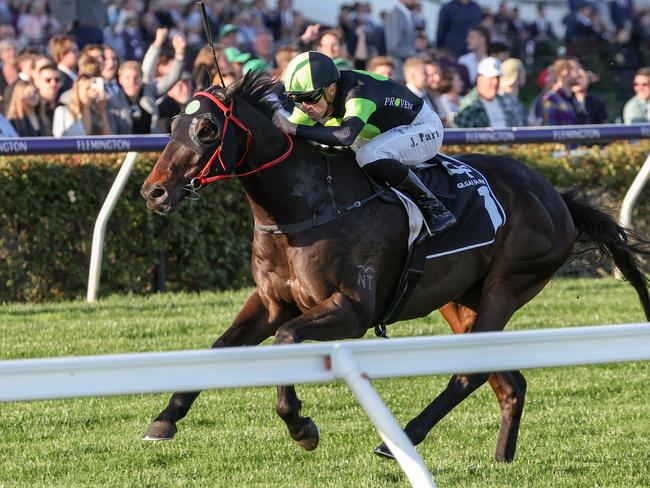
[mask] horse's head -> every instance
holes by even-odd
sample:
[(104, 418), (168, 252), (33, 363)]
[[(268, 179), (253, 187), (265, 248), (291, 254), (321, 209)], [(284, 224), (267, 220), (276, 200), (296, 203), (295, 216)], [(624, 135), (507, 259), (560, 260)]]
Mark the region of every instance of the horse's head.
[(232, 174), (237, 166), (245, 159), (252, 139), (251, 132), (233, 113), (234, 101), (227, 101), (223, 89), (214, 87), (196, 92), (184, 109), (173, 121), (172, 126), (171, 138), (141, 188), (141, 193), (147, 203), (148, 208), (160, 213), (169, 213), (174, 211), (178, 203), (185, 197), (198, 197), (196, 191), (205, 183)]

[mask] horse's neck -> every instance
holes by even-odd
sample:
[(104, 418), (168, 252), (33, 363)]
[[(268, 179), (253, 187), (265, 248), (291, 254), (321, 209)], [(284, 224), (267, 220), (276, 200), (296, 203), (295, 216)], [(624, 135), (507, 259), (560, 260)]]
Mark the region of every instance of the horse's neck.
[[(263, 224), (283, 224), (292, 223), (307, 219), (332, 207), (332, 194), (338, 205), (349, 202), (367, 192), (368, 185), (361, 186), (366, 180), (353, 161), (341, 161), (339, 157), (328, 165), (325, 158), (319, 151), (296, 140), (291, 154), (283, 161), (268, 169), (240, 178), (242, 184), (248, 196), (256, 221)], [(249, 105), (252, 110), (248, 110), (246, 123), (253, 135), (253, 142), (246, 162), (247, 170), (254, 169), (282, 155), (287, 149), (287, 140), (284, 134), (277, 129), (269, 119)], [(328, 188), (328, 176), (330, 180), (331, 188)]]

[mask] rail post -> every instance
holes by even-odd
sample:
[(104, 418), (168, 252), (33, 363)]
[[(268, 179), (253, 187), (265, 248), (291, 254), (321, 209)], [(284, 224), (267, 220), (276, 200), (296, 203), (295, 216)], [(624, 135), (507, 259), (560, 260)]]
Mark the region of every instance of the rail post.
[(126, 184), (135, 164), (138, 154), (137, 152), (128, 152), (112, 186), (106, 198), (98, 215), (94, 228), (91, 252), (87, 293), (87, 302), (92, 303), (96, 301), (100, 278), (102, 257), (104, 244), (105, 229), (109, 219)]
[(352, 353), (348, 350), (344, 344), (336, 343), (333, 348), (332, 355), (332, 366), (337, 376), (345, 380), (348, 386), (355, 395), (369, 417), (375, 425), (378, 432), (402, 468), (412, 486), (416, 488), (436, 488), (436, 485), (427, 467), (415, 448), (371, 384), (367, 374), (360, 371)]

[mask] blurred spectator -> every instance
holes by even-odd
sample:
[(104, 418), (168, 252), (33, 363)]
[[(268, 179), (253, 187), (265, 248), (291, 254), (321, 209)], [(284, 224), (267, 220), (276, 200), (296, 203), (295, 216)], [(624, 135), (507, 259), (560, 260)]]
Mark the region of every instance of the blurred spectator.
[(40, 72), (43, 67), (52, 65), (52, 60), (48, 56), (40, 54), (34, 57), (33, 68), (32, 73), (29, 75), (33, 83), (36, 84), (40, 75)]
[(270, 67), (273, 64), (274, 60), (274, 53), (273, 36), (269, 31), (261, 30), (256, 34), (253, 45), (253, 53), (256, 58), (264, 60)]
[[(144, 41), (140, 27), (140, 5), (134, 0), (123, 0), (119, 9), (117, 18), (114, 23), (108, 25), (103, 32), (104, 43), (110, 45), (117, 52), (119, 57), (124, 60), (135, 60), (142, 59), (144, 52)], [(94, 40), (93, 43), (100, 43), (103, 41), (99, 41)]]
[(98, 59), (93, 57), (88, 54), (83, 54), (79, 57), (78, 66), (78, 76), (85, 75), (91, 77), (97, 77), (101, 76), (101, 65)]
[(119, 66), (118, 73), (118, 80), (121, 90), (111, 101), (111, 125), (114, 131), (119, 134), (139, 134), (160, 133), (159, 114), (155, 101), (160, 95), (157, 91), (156, 83), (143, 83), (143, 76), (140, 63), (133, 61), (126, 61)]
[(437, 109), (439, 115), (445, 127), (452, 127), (454, 124), (454, 120), (458, 110), (458, 106), (460, 102), (463, 89), (463, 83), (457, 71), (452, 68), (447, 68), (442, 73), (441, 79), (439, 87), (440, 95), (436, 101)]
[(591, 74), (581, 67), (578, 70), (577, 82), (572, 88), (574, 99), (574, 104), (579, 124), (598, 124), (607, 123), (609, 119), (606, 102), (601, 98), (590, 92)]
[(531, 39), (538, 42), (557, 39), (552, 26), (546, 17), (546, 5), (543, 1), (537, 4), (537, 15), (535, 20), (528, 25), (528, 29)]
[(392, 57), (395, 64), (395, 74), (401, 81), (403, 74), (402, 67), (404, 62), (407, 58), (416, 56), (415, 43), (415, 39), (416, 33), (414, 27), (410, 10), (414, 4), (414, 0), (400, 0), (389, 14), (385, 25), (386, 33), (386, 44), (387, 54)]
[(0, 138), (19, 137), (19, 136), (12, 124), (8, 120), (5, 116), (0, 113)]
[[(214, 59), (209, 45), (205, 45), (200, 50), (196, 56), (193, 63), (192, 74), (194, 80), (198, 85), (198, 80), (202, 79), (202, 73), (206, 71), (209, 79), (218, 79), (218, 74), (217, 69), (214, 65)], [(219, 45), (215, 45), (214, 48), (221, 72), (225, 76), (226, 73), (233, 73), (233, 68), (224, 53), (224, 49)]]
[[(7, 87), (13, 85), (18, 79), (18, 75), (17, 56), (18, 54), (16, 41), (12, 39), (3, 39), (0, 43), (0, 101), (3, 107), (6, 107), (8, 101), (3, 98)], [(6, 113), (6, 109), (1, 111)]]
[(637, 123), (650, 121), (650, 67), (645, 67), (638, 70), (634, 78), (634, 87), (635, 96), (628, 100), (623, 109), (623, 120), (625, 124)]
[(276, 68), (272, 73), (274, 78), (280, 81), (284, 81), (284, 73), (289, 62), (299, 53), (295, 45), (286, 45), (288, 46), (283, 46), (277, 49), (275, 55), (275, 64)]
[(49, 42), (49, 47), (50, 53), (56, 64), (61, 76), (61, 82), (58, 95), (72, 88), (72, 83), (77, 79), (76, 68), (79, 56), (79, 51), (76, 43), (73, 37), (68, 35), (59, 35), (51, 38)]
[(35, 79), (35, 85), (38, 90), (40, 98), (38, 109), (39, 119), (43, 121), (41, 131), (44, 136), (51, 136), (54, 116), (54, 112), (57, 106), (57, 99), (58, 87), (60, 83), (60, 74), (56, 67), (51, 63), (40, 68), (38, 75)]
[(294, 27), (295, 13), (293, 9), (293, 4), (292, 0), (278, 0), (276, 10), (267, 15), (266, 25), (271, 32), (274, 39), (279, 41), (291, 39)]
[(81, 55), (86, 55), (90, 56), (94, 58), (99, 62), (100, 66), (100, 71), (103, 71), (105, 62), (104, 51), (104, 47), (100, 44), (88, 44), (81, 50)]
[(439, 49), (443, 47), (449, 48), (456, 58), (467, 52), (466, 45), (466, 41), (469, 29), (481, 22), (483, 15), (480, 7), (474, 0), (452, 0), (440, 8), (438, 22), (436, 46)]
[(22, 80), (18, 80), (15, 84), (7, 111), (7, 118), (13, 126), (20, 137), (35, 137), (43, 135), (42, 129), (42, 122), (39, 118), (37, 111), (37, 107), (39, 103), (39, 96), (36, 87), (30, 82)]
[(386, 77), (391, 79), (395, 79), (395, 75), (394, 71), (395, 67), (391, 57), (387, 56), (376, 56), (369, 61), (367, 68), (367, 72), (378, 74)]
[(377, 23), (372, 16), (372, 6), (370, 2), (360, 2), (357, 4), (356, 19), (357, 28), (362, 28), (365, 33), (366, 40), (368, 51), (368, 58), (386, 54), (385, 31), (383, 24)]
[(498, 93), (499, 78), (502, 74), (500, 60), (488, 57), (482, 60), (479, 64), (475, 88), (461, 100), (454, 122), (455, 126), (464, 128), (477, 127), (486, 127), (499, 128), (512, 127), (514, 123), (514, 115), (509, 111), (502, 98)]
[(52, 132), (54, 137), (69, 136), (98, 135), (106, 135), (111, 134), (111, 130), (108, 115), (105, 93), (92, 85), (90, 76), (80, 75), (73, 84), (70, 100), (67, 105), (61, 105), (55, 109)]
[(106, 45), (102, 45), (103, 51), (103, 62), (102, 76), (105, 82), (105, 88), (110, 104), (110, 98), (116, 94), (120, 89), (116, 78), (119, 61), (117, 52), (110, 46)]
[(531, 102), (528, 114), (528, 125), (533, 126), (539, 126), (543, 125), (543, 98), (552, 88), (555, 83), (555, 75), (552, 66), (549, 66), (540, 73), (537, 80), (538, 85), (541, 87), (541, 92), (536, 96), (535, 96)]
[(36, 56), (31, 51), (25, 50), (19, 54), (17, 58), (18, 74), (19, 79), (30, 82), (32, 81), (32, 74), (34, 70), (34, 64)]
[(526, 126), (526, 111), (519, 97), (520, 89), (526, 84), (526, 75), (524, 66), (521, 60), (514, 58), (504, 60), (501, 66), (502, 70), (502, 75), (499, 82), (499, 93), (503, 98), (504, 103), (509, 111), (513, 114), (515, 126)]
[(251, 54), (242, 52), (238, 49), (234, 47), (228, 47), (223, 50), (223, 52), (226, 58), (230, 64), (238, 79), (242, 77), (243, 73), (243, 67), (245, 63), (251, 59)]
[(16, 38), (16, 32), (12, 24), (4, 24), (0, 23), (0, 40), (9, 39), (11, 39), (15, 40)]
[(167, 93), (157, 101), (160, 120), (160, 126), (162, 133), (171, 133), (172, 119), (180, 113), (184, 106), (188, 103), (192, 96), (193, 85), (191, 72), (184, 72), (181, 77)]
[(575, 14), (571, 16), (567, 22), (565, 39), (569, 53), (575, 52), (578, 53), (589, 49), (593, 50), (595, 46), (606, 40), (602, 28), (599, 23), (594, 21), (595, 17), (595, 11), (591, 2), (587, 1), (583, 1), (577, 8)]
[[(345, 46), (337, 30), (326, 30), (319, 32), (315, 42), (315, 49), (320, 52), (331, 58), (340, 69), (350, 69), (352, 66), (345, 57)], [(362, 59), (358, 60), (361, 67), (365, 67), (365, 60), (364, 56), (367, 56), (367, 50), (365, 42), (365, 38), (362, 34), (358, 39), (355, 38), (357, 53)]]
[(317, 51), (322, 53), (334, 60), (341, 57), (342, 52), (341, 51), (342, 40), (339, 34), (336, 30), (325, 30), (318, 33), (315, 43), (315, 48)]
[(636, 18), (634, 6), (632, 0), (614, 0), (609, 2), (610, 8), (610, 17), (616, 29), (627, 28), (631, 28)]
[[(234, 83), (239, 80), (233, 71), (229, 69), (229, 71), (222, 72), (223, 82), (223, 86), (221, 82), (221, 78), (218, 73), (212, 78), (211, 84), (214, 85), (228, 87)], [(243, 72), (243, 66), (242, 69)]]
[(505, 44), (501, 42), (492, 42), (488, 44), (487, 56), (494, 57), (498, 59), (502, 62), (511, 57), (509, 47)]
[(48, 14), (47, 9), (47, 2), (44, 0), (35, 0), (31, 5), (28, 13), (24, 13), (19, 16), (16, 24), (18, 29), (21, 33), (21, 39), (23, 43), (32, 47), (44, 47), (47, 41), (52, 35), (60, 30), (60, 26), (59, 22)]
[(429, 97), (432, 102), (432, 108), (439, 113), (440, 109), (439, 104), (440, 90), (440, 86), (442, 75), (442, 71), (438, 62), (428, 58), (425, 62), (426, 82), (426, 90)]
[(237, 35), (238, 31), (237, 27), (231, 24), (226, 24), (220, 28), (219, 33), (219, 42), (224, 48), (229, 47), (237, 47)]
[(409, 90), (419, 97), (423, 99), (430, 108), (434, 109), (434, 102), (427, 91), (427, 75), (424, 61), (420, 58), (409, 58), (404, 62), (403, 69), (403, 74), (406, 85)]
[(426, 19), (423, 13), (422, 6), (421, 2), (415, 1), (411, 7), (413, 24), (415, 29), (417, 33), (422, 33), (426, 31)]
[(542, 99), (543, 113), (543, 125), (569, 125), (578, 123), (577, 115), (573, 105), (573, 97), (572, 88), (577, 82), (579, 64), (574, 58), (560, 58), (553, 63), (553, 70), (555, 74), (555, 82), (550, 91), (544, 95)]
[(164, 75), (158, 78), (156, 72), (163, 45), (167, 38), (169, 31), (165, 28), (157, 28), (154, 41), (145, 54), (142, 64), (143, 81), (145, 84), (154, 83), (156, 88), (156, 94), (159, 96), (164, 95), (180, 78), (182, 72), (185, 59), (185, 51), (187, 46), (185, 38), (179, 34), (175, 34), (172, 39), (172, 44), (174, 51), (174, 56), (169, 66)]
[(468, 52), (458, 58), (458, 62), (466, 67), (468, 71), (471, 85), (474, 85), (476, 80), (478, 64), (483, 59), (487, 58), (487, 50), (489, 39), (489, 32), (482, 26), (473, 26), (468, 31), (466, 42)]

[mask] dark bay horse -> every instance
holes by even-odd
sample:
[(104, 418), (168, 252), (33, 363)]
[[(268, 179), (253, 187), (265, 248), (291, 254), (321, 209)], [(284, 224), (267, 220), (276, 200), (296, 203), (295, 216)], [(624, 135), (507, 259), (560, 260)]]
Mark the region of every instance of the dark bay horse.
[[(288, 344), (311, 340), (325, 341), (361, 337), (383, 317), (395, 289), (406, 258), (407, 220), (403, 208), (374, 198), (322, 225), (280, 233), (260, 231), (260, 226), (290, 225), (333, 213), (331, 209), (362, 201), (373, 193), (370, 183), (349, 154), (328, 161), (317, 149), (278, 130), (271, 121), (272, 109), (265, 100), (279, 88), (264, 76), (249, 76), (227, 91), (214, 87), (196, 93), (172, 128), (172, 137), (140, 190), (149, 208), (162, 214), (172, 212), (184, 197), (195, 197), (199, 184), (224, 176), (238, 176), (247, 196), (257, 225), (252, 245), (252, 267), (256, 287), (228, 329), (216, 341), (212, 347), (255, 345), (274, 335), (274, 344)], [(637, 264), (638, 254), (648, 254), (647, 241), (633, 239), (606, 214), (578, 201), (572, 194), (560, 194), (547, 181), (516, 160), (504, 157), (469, 154), (457, 157), (483, 173), (503, 206), (508, 219), (493, 244), (427, 261), (424, 274), (400, 320), (417, 318), (439, 308), (456, 334), (503, 330), (513, 313), (538, 294), (570, 256), (576, 243), (595, 247), (607, 254), (638, 293), (646, 318), (650, 321), (650, 303), (646, 277)], [(453, 375), (444, 391), (404, 428), (414, 445), (420, 443), (436, 423), (478, 387), (489, 381), (502, 410), (495, 459), (509, 462), (514, 456), (527, 383), (519, 371), (493, 373)], [(317, 448), (320, 434), (311, 418), (301, 416), (301, 404), (292, 385), (278, 386), (277, 414), (285, 421), (292, 438), (307, 451)], [(175, 393), (145, 434), (145, 439), (170, 439), (175, 435), (177, 422), (185, 416), (199, 393)], [(360, 286), (359, 272), (372, 269), (375, 275), (371, 286)], [(390, 455), (385, 446), (379, 446), (379, 453)]]

